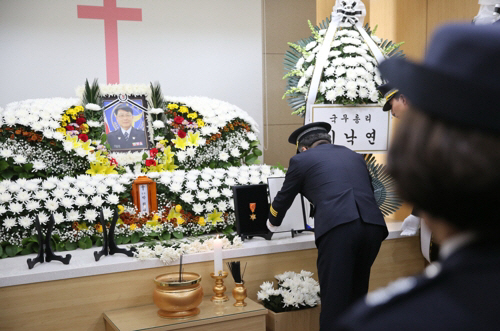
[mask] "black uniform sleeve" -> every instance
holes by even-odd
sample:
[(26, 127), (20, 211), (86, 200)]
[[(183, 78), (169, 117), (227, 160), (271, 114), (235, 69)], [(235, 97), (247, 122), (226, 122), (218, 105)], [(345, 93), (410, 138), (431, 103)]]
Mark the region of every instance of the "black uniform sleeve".
[(293, 157), (290, 161), (290, 165), (287, 172), (284, 183), (280, 191), (279, 191), (271, 204), (269, 215), (268, 217), (271, 224), (275, 226), (280, 226), (287, 211), (290, 207), (294, 200), (296, 196), (300, 191), (302, 185), (303, 177), (300, 167), (297, 162)]

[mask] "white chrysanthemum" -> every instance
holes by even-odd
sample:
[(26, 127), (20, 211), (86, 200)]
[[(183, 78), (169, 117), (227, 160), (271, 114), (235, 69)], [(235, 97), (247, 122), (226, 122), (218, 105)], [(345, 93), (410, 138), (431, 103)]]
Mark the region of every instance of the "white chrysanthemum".
[(74, 222), (79, 220), (80, 216), (79, 212), (76, 210), (72, 210), (66, 214), (66, 217), (69, 222)]
[(357, 85), (355, 81), (348, 81), (345, 86), (345, 88), (348, 92), (354, 90), (358, 89), (357, 88)]
[(336, 87), (334, 90), (336, 96), (339, 97), (344, 95), (345, 93), (345, 89), (342, 87)]
[(13, 152), (9, 149), (2, 149), (0, 153), (0, 154), (2, 157), (2, 158), (6, 159), (12, 156), (13, 154)]
[(198, 183), (197, 185), (196, 181), (189, 181), (187, 182), (186, 183), (186, 189), (191, 191), (195, 191), (198, 190)]
[(101, 110), (101, 107), (99, 105), (91, 103), (87, 103), (85, 106), (86, 109), (90, 110), (97, 111)]
[(73, 199), (66, 197), (61, 200), (61, 204), (64, 208), (69, 209), (71, 209), (73, 205)]
[(331, 45), (331, 47), (335, 48), (341, 46), (341, 41), (337, 39), (338, 40), (334, 40)]
[(45, 208), (53, 212), (59, 208), (59, 202), (55, 199), (48, 199), (45, 203)]
[(359, 64), (355, 57), (347, 57), (345, 58), (343, 58), (343, 64), (347, 67), (355, 67), (359, 66)]
[(65, 219), (63, 214), (61, 213), (54, 213), (54, 220), (55, 224), (59, 224), (63, 222), (64, 222)]
[(222, 181), (220, 179), (216, 178), (214, 178), (211, 183), (213, 185), (211, 186), (218, 187), (222, 185)]
[(82, 192), (87, 195), (90, 196), (94, 195), (96, 192), (95, 187), (88, 185), (82, 189)]
[(16, 222), (15, 218), (7, 218), (3, 220), (3, 226), (8, 229), (10, 229), (15, 226), (16, 226)]
[(19, 221), (19, 225), (20, 225), (25, 228), (29, 228), (32, 225), (33, 221), (30, 217), (26, 216), (22, 216), (24, 217), (20, 217), (18, 221)]
[(229, 154), (224, 151), (221, 151), (218, 156), (220, 160), (226, 162), (229, 158)]
[(366, 62), (368, 63), (364, 64), (365, 69), (369, 72), (373, 72), (375, 67), (374, 67), (372, 63), (370, 63)]
[(369, 97), (372, 102), (377, 102), (379, 98), (379, 92), (376, 90), (372, 90), (374, 91), (370, 92), (370, 96)]
[(108, 195), (106, 200), (112, 205), (117, 205), (119, 203), (119, 199), (118, 195), (114, 194), (109, 194), (111, 195)]
[(155, 120), (157, 121), (154, 121), (152, 125), (153, 125), (153, 128), (157, 129), (164, 128), (165, 126), (164, 122), (160, 120)]
[(22, 164), (26, 163), (27, 160), (25, 156), (21, 155), (16, 155), (14, 158), (14, 163), (18, 164)]
[(185, 202), (190, 204), (194, 201), (193, 196), (191, 193), (186, 192), (182, 194), (181, 194), (180, 198)]
[(107, 207), (103, 207), (105, 208), (102, 208), (103, 214), (103, 216), (105, 220), (109, 220), (113, 217), (114, 211)]
[(239, 177), (238, 178), (238, 182), (243, 185), (244, 185), (248, 184), (249, 180), (249, 178), (245, 176), (241, 176)]
[(307, 51), (308, 51), (314, 48), (315, 46), (316, 48), (317, 43), (316, 41), (312, 41), (308, 43), (305, 48), (306, 50)]
[(304, 63), (305, 60), (302, 56), (298, 61), (296, 65), (296, 69), (298, 70), (302, 69), (302, 67)]
[(206, 190), (210, 188), (211, 187), (210, 182), (204, 180), (200, 182), (199, 187), (202, 189)]
[(337, 57), (341, 55), (341, 51), (335, 50), (333, 50), (329, 52), (329, 57)]
[(230, 154), (234, 157), (240, 157), (241, 154), (238, 148), (236, 146), (234, 149), (233, 147), (230, 151)]
[(208, 201), (205, 205), (205, 209), (207, 213), (208, 212), (210, 213), (214, 211), (215, 207), (215, 205), (213, 203), (209, 202)]
[[(329, 66), (331, 67), (326, 68), (326, 70), (324, 72), (325, 75), (329, 77), (334, 76), (336, 71), (336, 69), (337, 68)], [(306, 83), (304, 79), (304, 84), (302, 86)], [(301, 87), (301, 86), (297, 86), (300, 87)], [(299, 82), (300, 84), (300, 81)]]
[(199, 214), (203, 213), (204, 209), (202, 204), (198, 203), (197, 203), (193, 205), (193, 212), (197, 215), (201, 215)]
[(52, 197), (59, 199), (61, 199), (65, 196), (66, 192), (65, 190), (61, 189), (56, 189), (51, 193)]
[(337, 97), (337, 95), (334, 90), (330, 90), (326, 93), (325, 97), (327, 100), (333, 103)]
[(349, 80), (355, 80), (357, 77), (356, 71), (353, 69), (347, 69), (346, 72), (346, 78)]
[(196, 194), (197, 199), (203, 202), (204, 201), (209, 197), (207, 193), (204, 191), (200, 190), (199, 192), (198, 190), (197, 196)]
[(38, 214), (38, 216), (40, 224), (44, 224), (49, 220), (49, 216), (44, 212), (42, 212)]
[(80, 207), (84, 206), (88, 204), (88, 201), (86, 197), (82, 195), (81, 195), (77, 197), (76, 197), (75, 201), (75, 205), (79, 206)]
[(255, 141), (257, 140), (257, 136), (252, 132), (248, 132), (247, 135), (248, 139), (251, 141)]
[(98, 214), (96, 210), (92, 209), (87, 209), (84, 214), (85, 219), (92, 222), (96, 220), (98, 216)]
[(360, 98), (368, 98), (369, 96), (368, 90), (365, 88), (360, 88), (358, 92)]
[(220, 192), (216, 189), (214, 188), (209, 191), (209, 197), (212, 198), (216, 199), (216, 198), (220, 197)]
[(180, 193), (182, 190), (182, 184), (178, 182), (172, 182), (169, 186), (170, 191), (176, 193)]
[(315, 53), (311, 53), (306, 59), (305, 57), (305, 62), (309, 63), (313, 61), (314, 60), (316, 55)]
[(310, 65), (312, 66), (309, 66), (307, 70), (306, 70), (304, 74), (306, 78), (308, 78), (312, 77), (314, 70), (314, 65)]
[(357, 94), (357, 90), (347, 90), (346, 95), (346, 97), (352, 100), (356, 98), (358, 96)]
[(17, 214), (23, 211), (23, 207), (22, 204), (18, 203), (12, 203), (10, 204), (9, 205), (9, 211), (15, 214)]

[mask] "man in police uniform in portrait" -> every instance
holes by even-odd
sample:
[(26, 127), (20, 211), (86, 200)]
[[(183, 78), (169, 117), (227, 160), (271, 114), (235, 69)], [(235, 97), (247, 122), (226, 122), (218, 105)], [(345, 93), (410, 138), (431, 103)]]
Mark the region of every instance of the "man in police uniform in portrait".
[(500, 330), (499, 300), (500, 296), (500, 173), (497, 168), (500, 163), (500, 115), (498, 97), (500, 93), (500, 28), (494, 25), (449, 24), (439, 28), (432, 38), (422, 64), (399, 59), (390, 59), (380, 64), (380, 72), (401, 90), (411, 102), (411, 107), (398, 127), (388, 154), (388, 170), (396, 181), (402, 198), (419, 206), (424, 220), (441, 246), (439, 260), (429, 265), (421, 275), (398, 280), (387, 287), (368, 294), (365, 299), (352, 307), (332, 329), (369, 331), (382, 330), (424, 330), (428, 331), (457, 330)]
[(378, 253), (381, 244), (388, 234), (384, 219), (375, 199), (370, 175), (363, 156), (346, 147), (332, 144), (329, 132), (331, 128), (330, 124), (323, 122), (309, 123), (291, 134), (288, 141), (297, 146), (297, 154), (291, 158), (283, 185), (271, 204), (268, 222), (269, 230), (274, 231), (280, 225), (287, 211), (298, 193), (302, 193), (314, 206), (315, 240), (318, 251), (317, 264), (321, 295), (321, 306), (320, 329), (326, 331), (336, 318), (354, 301), (367, 293), (371, 267)]
[(107, 134), (107, 140), (110, 145), (112, 150), (121, 149), (147, 149), (147, 145), (145, 131), (136, 129), (133, 125), (134, 121), (133, 112), (132, 108), (126, 105), (119, 105), (114, 110), (117, 121), (120, 127), (118, 129)]

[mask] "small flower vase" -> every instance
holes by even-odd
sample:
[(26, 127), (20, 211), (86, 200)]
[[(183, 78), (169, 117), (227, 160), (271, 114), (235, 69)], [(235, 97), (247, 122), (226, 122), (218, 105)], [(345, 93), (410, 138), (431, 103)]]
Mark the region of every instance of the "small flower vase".
[(233, 306), (238, 307), (243, 307), (247, 305), (248, 304), (244, 302), (244, 300), (247, 296), (247, 292), (246, 288), (243, 283), (235, 283), (235, 286), (232, 292), (233, 296), (236, 301), (233, 305)]

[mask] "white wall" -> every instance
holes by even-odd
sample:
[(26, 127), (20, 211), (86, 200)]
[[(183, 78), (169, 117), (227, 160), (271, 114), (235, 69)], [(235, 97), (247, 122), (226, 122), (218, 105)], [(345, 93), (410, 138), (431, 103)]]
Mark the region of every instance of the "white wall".
[[(159, 81), (164, 94), (178, 96), (198, 95), (224, 100), (240, 107), (246, 111), (262, 126), (262, 0), (117, 0), (117, 7), (142, 8), (142, 22), (118, 21), (119, 60), (120, 64), (120, 83), (143, 84)], [(103, 0), (0, 0), (0, 108), (10, 102), (34, 98), (61, 97), (75, 97), (75, 87), (83, 85), (86, 79), (98, 78), (101, 84), (106, 83), (106, 63), (103, 19), (77, 19), (77, 5), (103, 6)]]

